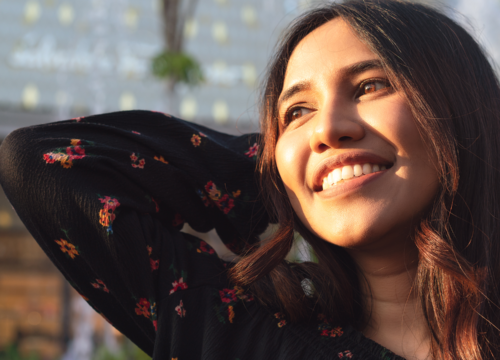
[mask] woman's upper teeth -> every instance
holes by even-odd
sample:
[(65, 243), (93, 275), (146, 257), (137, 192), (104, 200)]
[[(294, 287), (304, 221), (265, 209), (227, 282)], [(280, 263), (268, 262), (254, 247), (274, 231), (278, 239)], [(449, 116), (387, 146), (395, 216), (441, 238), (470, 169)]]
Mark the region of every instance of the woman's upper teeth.
[(323, 190), (335, 185), (339, 182), (344, 180), (348, 180), (354, 177), (358, 177), (379, 171), (386, 170), (386, 166), (384, 165), (366, 163), (364, 164), (346, 165), (342, 167), (335, 169), (328, 174), (323, 180)]

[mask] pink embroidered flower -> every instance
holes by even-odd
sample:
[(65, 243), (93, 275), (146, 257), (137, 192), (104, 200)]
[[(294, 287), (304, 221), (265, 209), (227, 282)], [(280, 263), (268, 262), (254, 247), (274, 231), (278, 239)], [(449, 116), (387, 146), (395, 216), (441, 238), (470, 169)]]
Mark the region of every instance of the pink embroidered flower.
[(209, 246), (206, 242), (202, 241), (200, 241), (200, 248), (198, 249), (197, 250), (198, 253), (204, 253), (213, 254), (215, 253), (214, 249)]
[(151, 259), (150, 260), (151, 271), (157, 270), (159, 267), (159, 260), (155, 260)]
[(224, 214), (228, 214), (233, 207), (235, 206), (234, 204), (234, 200), (231, 198), (230, 198), (228, 194), (224, 194), (216, 204), (222, 210)]
[(183, 302), (184, 301), (180, 300), (180, 304), (179, 305), (175, 307), (175, 310), (180, 317), (185, 317), (186, 313), (186, 311), (183, 306)]
[(137, 315), (142, 315), (148, 318), (149, 318), (151, 314), (149, 310), (150, 306), (151, 306), (149, 301), (147, 299), (143, 298), (142, 297), (136, 305), (136, 307), (135, 311)]
[(244, 154), (247, 155), (249, 157), (253, 157), (257, 155), (258, 150), (259, 146), (257, 143), (254, 143), (254, 145), (250, 147), (246, 153)]
[(119, 201), (115, 198), (111, 198), (110, 196), (106, 196), (103, 198), (99, 198), (100, 202), (105, 204), (104, 207), (104, 209), (113, 211), (120, 205)]
[(203, 132), (199, 132), (199, 135), (202, 137), (207, 137)]
[(157, 330), (157, 320), (153, 320), (152, 322), (155, 329), (156, 332)]
[(139, 160), (139, 162), (138, 167), (140, 168), (144, 168), (145, 163), (145, 159), (143, 159)]
[(131, 132), (138, 135), (142, 134), (136, 131), (133, 131)]
[(211, 181), (210, 181), (205, 185), (205, 189), (209, 195), (209, 196), (212, 200), (217, 201), (220, 199), (221, 195), (221, 194), (220, 190), (218, 190), (215, 184)]
[(338, 353), (338, 357), (340, 358), (344, 358), (344, 357), (348, 358), (352, 358), (353, 356), (353, 354), (348, 350), (343, 352)]
[(172, 222), (172, 225), (175, 227), (180, 225), (184, 223), (184, 221), (181, 214), (180, 213), (176, 213)]
[(133, 162), (137, 161), (138, 158), (137, 157), (134, 152), (133, 154), (132, 152), (132, 155), (130, 157)]
[(188, 288), (188, 286), (184, 281), (182, 276), (179, 280), (177, 280), (172, 283), (173, 287), (173, 289), (171, 289), (169, 293), (170, 295), (174, 293), (178, 290), (183, 290)]
[(109, 293), (109, 290), (103, 281), (99, 279), (96, 279), (96, 283), (91, 283), (92, 286), (97, 289), (101, 289), (107, 293)]
[(219, 290), (219, 292), (222, 302), (229, 303), (236, 301), (237, 299), (235, 292), (235, 290), (227, 289), (222, 289), (224, 290)]

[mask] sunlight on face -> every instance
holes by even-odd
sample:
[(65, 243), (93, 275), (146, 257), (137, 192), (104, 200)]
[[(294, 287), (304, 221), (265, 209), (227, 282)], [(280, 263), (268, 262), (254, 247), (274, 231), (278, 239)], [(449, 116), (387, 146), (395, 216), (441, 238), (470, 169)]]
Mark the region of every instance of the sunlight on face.
[(413, 224), (432, 202), (439, 185), (437, 173), (418, 131), (408, 105), (402, 96), (392, 88), (377, 56), (355, 36), (350, 27), (342, 19), (335, 19), (323, 25), (306, 36), (295, 49), (288, 64), (283, 89), (279, 99), (280, 135), (276, 149), (277, 166), (294, 209), (303, 223), (316, 235), (330, 242), (345, 247), (370, 250), (392, 248), (410, 235)]

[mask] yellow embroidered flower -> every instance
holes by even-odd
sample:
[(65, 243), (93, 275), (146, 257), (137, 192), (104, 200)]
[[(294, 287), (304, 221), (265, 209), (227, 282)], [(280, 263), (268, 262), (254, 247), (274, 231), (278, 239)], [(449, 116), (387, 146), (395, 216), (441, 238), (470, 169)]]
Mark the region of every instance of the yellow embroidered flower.
[(81, 145), (81, 140), (79, 139), (72, 139), (71, 141), (71, 145), (74, 146)]
[(233, 323), (233, 321), (235, 314), (233, 310), (233, 306), (229, 306), (228, 309), (228, 316), (230, 323)]
[(60, 162), (64, 169), (65, 168), (71, 168), (73, 164), (71, 158), (70, 160), (69, 156), (63, 156), (62, 158), (61, 156)]
[(100, 219), (99, 223), (104, 226), (107, 227), (109, 226), (110, 221), (111, 213), (109, 213), (108, 209), (101, 209), (99, 215)]
[(63, 253), (67, 253), (73, 260), (77, 254), (78, 256), (79, 254), (74, 245), (70, 243), (66, 240), (62, 239), (58, 240), (55, 240), (55, 241), (59, 246), (60, 244), (60, 248)]
[(163, 156), (154, 156), (154, 159), (158, 161), (163, 162), (163, 163), (168, 164), (168, 161), (165, 160)]
[(198, 147), (201, 143), (201, 137), (195, 134), (194, 133), (191, 139), (191, 141), (194, 147)]
[(241, 194), (241, 190), (236, 190), (238, 191), (232, 192), (233, 197), (236, 198)]

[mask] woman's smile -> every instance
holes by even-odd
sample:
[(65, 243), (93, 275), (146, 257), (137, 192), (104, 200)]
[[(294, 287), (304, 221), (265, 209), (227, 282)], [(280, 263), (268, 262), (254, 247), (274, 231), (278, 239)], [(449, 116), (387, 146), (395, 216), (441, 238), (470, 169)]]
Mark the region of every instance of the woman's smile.
[(295, 49), (288, 64), (283, 88), (278, 103), (280, 118), (280, 135), (276, 149), (277, 166), (294, 210), (308, 229), (321, 238), (341, 246), (359, 248), (366, 244), (393, 243), (410, 236), (412, 224), (432, 202), (438, 188), (438, 176), (434, 167), (433, 154), (428, 153), (404, 96), (393, 87), (377, 56), (355, 36), (351, 29), (340, 18), (325, 24), (306, 36)]

